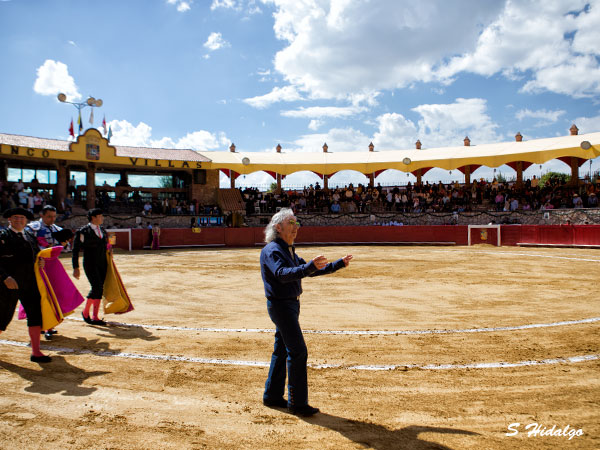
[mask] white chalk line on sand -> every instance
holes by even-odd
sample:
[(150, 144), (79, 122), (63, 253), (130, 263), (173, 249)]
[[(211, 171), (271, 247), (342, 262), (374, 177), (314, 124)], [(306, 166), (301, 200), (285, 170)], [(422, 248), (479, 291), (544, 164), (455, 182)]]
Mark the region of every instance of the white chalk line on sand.
[[(481, 250), (470, 249), (465, 251), (467, 251), (471, 253), (475, 253), (497, 255), (519, 256), (536, 257), (555, 259), (561, 259), (578, 261), (587, 262), (600, 262), (600, 259), (596, 259), (576, 257), (561, 256), (541, 254), (522, 252), (512, 252), (498, 251), (494, 252)], [(434, 252), (438, 252), (449, 253), (449, 250), (430, 250)]]
[[(578, 320), (512, 326), (460, 329), (438, 330), (327, 330), (303, 330), (303, 334), (344, 335), (418, 335), (441, 334), (470, 333), (509, 331), (583, 324), (598, 322), (600, 321), (600, 317), (595, 317)], [(149, 329), (179, 331), (212, 332), (253, 333), (274, 333), (276, 329), (248, 328), (220, 328), (198, 327), (187, 327), (144, 324), (135, 324), (109, 321), (108, 324), (117, 326)], [(84, 321), (80, 318), (74, 317), (68, 317), (67, 320), (80, 321)]]
[[(558, 364), (563, 363), (574, 363), (592, 361), (600, 359), (600, 354), (574, 356), (565, 358), (558, 358), (539, 360), (526, 360), (513, 363), (507, 362), (474, 363), (464, 364), (429, 364), (425, 365), (411, 364), (381, 365), (354, 365), (332, 364), (307, 364), (314, 369), (336, 369), (366, 371), (376, 371), (405, 370), (412, 369), (433, 370), (479, 369), (502, 368)], [(98, 351), (83, 349), (62, 348), (49, 346), (44, 346), (44, 349), (56, 352), (82, 355), (89, 354), (96, 356), (146, 360), (186, 362), (204, 364), (235, 366), (260, 367), (269, 367), (270, 362), (190, 357), (170, 355), (156, 355), (122, 352)], [(6, 340), (0, 340), (0, 344), (21, 347), (27, 347), (28, 343)]]

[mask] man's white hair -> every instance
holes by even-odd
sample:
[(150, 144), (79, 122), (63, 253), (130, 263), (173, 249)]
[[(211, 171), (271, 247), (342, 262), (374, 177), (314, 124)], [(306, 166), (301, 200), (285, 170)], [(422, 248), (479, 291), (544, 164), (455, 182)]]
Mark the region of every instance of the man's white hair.
[(269, 224), (265, 228), (265, 242), (269, 243), (276, 238), (278, 234), (276, 229), (276, 225), (282, 223), (289, 217), (294, 215), (293, 209), (287, 208), (282, 208), (280, 211), (273, 215)]

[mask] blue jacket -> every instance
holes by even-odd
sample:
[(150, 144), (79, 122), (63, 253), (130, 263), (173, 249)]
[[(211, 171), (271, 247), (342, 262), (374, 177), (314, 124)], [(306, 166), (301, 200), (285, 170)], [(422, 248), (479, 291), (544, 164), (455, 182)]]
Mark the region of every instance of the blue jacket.
[(306, 263), (306, 261), (295, 254), (294, 247), (289, 247), (287, 243), (282, 239), (278, 237), (263, 248), (260, 256), (261, 272), (264, 284), (266, 298), (270, 300), (298, 298), (302, 292), (301, 279), (307, 276), (318, 276), (332, 273), (346, 266), (341, 258), (332, 263), (328, 263), (323, 269), (318, 270), (312, 262)]

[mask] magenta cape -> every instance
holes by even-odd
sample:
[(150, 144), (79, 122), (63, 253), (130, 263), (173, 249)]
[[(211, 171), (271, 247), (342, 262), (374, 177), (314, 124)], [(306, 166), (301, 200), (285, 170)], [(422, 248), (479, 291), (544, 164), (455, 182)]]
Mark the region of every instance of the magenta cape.
[[(73, 312), (77, 307), (83, 303), (84, 299), (75, 286), (63, 266), (58, 257), (63, 249), (60, 245), (40, 251), (35, 262), (36, 279), (41, 299), (42, 321), (42, 329), (46, 330), (52, 328), (62, 322), (63, 318)], [(19, 312), (19, 319), (25, 319), (26, 315), (22, 305), (20, 305)], [(39, 268), (39, 258), (45, 258), (45, 264), (43, 269)]]

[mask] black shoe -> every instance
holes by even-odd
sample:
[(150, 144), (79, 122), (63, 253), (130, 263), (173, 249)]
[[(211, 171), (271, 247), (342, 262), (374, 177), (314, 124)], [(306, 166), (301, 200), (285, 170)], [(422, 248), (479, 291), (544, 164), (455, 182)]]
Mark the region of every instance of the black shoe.
[(263, 399), (263, 404), (268, 407), (273, 407), (286, 408), (288, 405), (288, 401), (283, 398), (279, 398), (281, 399), (270, 400), (272, 399)]
[(46, 355), (38, 356), (31, 355), (29, 359), (33, 362), (40, 363), (47, 363), (51, 362), (52, 358)]
[(82, 312), (82, 317), (85, 323), (90, 324), (92, 324), (92, 321), (90, 317), (85, 317), (83, 313)]
[(51, 331), (48, 331), (44, 332), (44, 338), (47, 340), (52, 340), (53, 333), (49, 332)]
[(290, 406), (289, 405), (288, 410), (291, 414), (305, 416), (303, 417), (308, 417), (313, 415), (319, 412), (320, 410), (307, 404), (308, 405), (298, 406)]
[(106, 322), (100, 319), (96, 319), (98, 320), (92, 320), (91, 319), (90, 324), (94, 325), (105, 326), (108, 324)]
[(53, 329), (49, 329), (44, 331), (45, 330), (40, 331), (40, 334), (49, 334), (53, 335), (58, 333), (57, 330)]

